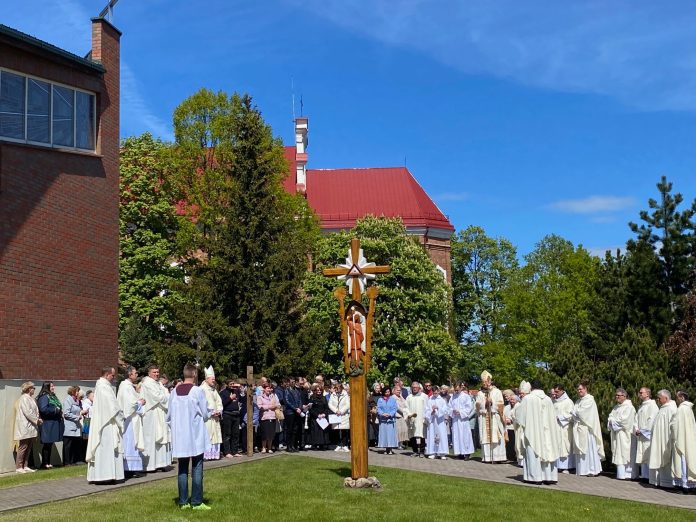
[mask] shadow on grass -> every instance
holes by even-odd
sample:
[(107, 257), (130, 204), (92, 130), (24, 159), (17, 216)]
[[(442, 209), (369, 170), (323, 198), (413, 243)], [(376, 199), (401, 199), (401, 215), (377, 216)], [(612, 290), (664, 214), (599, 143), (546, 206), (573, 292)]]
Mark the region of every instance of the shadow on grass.
[(340, 466), (342, 467), (334, 468), (323, 468), (322, 471), (329, 471), (343, 478), (350, 477), (351, 475), (351, 468), (346, 466)]

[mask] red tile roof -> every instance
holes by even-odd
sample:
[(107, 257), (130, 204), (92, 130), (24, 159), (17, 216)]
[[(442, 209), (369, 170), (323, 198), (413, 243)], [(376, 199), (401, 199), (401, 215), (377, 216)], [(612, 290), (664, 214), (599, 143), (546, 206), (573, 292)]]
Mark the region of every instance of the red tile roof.
[[(370, 214), (380, 217), (401, 217), (407, 227), (437, 228), (454, 232), (454, 227), (426, 193), (407, 168), (403, 167), (387, 168), (321, 169), (308, 169), (306, 173), (307, 179), (307, 190), (306, 194), (309, 204), (318, 215), (323, 229), (345, 229), (353, 227), (357, 219)], [(284, 187), (289, 192), (294, 193), (296, 172), (295, 147), (289, 146), (283, 151), (289, 164), (289, 175), (284, 181)]]

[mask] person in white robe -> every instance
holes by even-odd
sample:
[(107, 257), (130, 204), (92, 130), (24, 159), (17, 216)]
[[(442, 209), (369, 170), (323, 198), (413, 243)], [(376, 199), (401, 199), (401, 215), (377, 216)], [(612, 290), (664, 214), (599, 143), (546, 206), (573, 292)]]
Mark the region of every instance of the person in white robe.
[(507, 460), (505, 445), (507, 435), (503, 419), (504, 415), (504, 400), (501, 392), (492, 382), (492, 376), (487, 370), (481, 374), (481, 389), (477, 395), (475, 408), (478, 416), (479, 433), (482, 450), (482, 461), (487, 463), (496, 462), (503, 462)]
[(672, 461), (673, 443), (671, 435), (671, 422), (677, 411), (677, 405), (671, 398), (671, 394), (668, 390), (664, 389), (658, 392), (657, 399), (659, 406), (652, 429), (649, 456), (650, 484), (660, 487), (667, 488), (672, 488), (674, 484), (672, 472)]
[(675, 478), (675, 486), (680, 487), (684, 490), (696, 488), (696, 424), (693, 411), (693, 403), (689, 401), (689, 394), (683, 390), (676, 393), (678, 407), (672, 421), (671, 430), (673, 445), (672, 473)]
[(588, 393), (586, 381), (578, 385), (577, 390), (579, 397), (572, 411), (573, 421), (573, 442), (576, 461), (576, 474), (580, 476), (587, 476), (594, 477), (599, 475), (602, 470), (601, 462), (605, 457), (604, 447), (597, 407), (593, 396)]
[(220, 456), (220, 448), (222, 441), (222, 434), (220, 421), (223, 407), (221, 398), (215, 386), (215, 375), (213, 367), (209, 366), (205, 371), (205, 381), (198, 387), (204, 392), (211, 415), (205, 422), (206, 427), (209, 435), (210, 444), (204, 454), (204, 460), (219, 460)]
[(560, 437), (560, 429), (557, 423), (555, 410), (552, 401), (544, 392), (540, 382), (535, 380), (531, 384), (532, 391), (524, 397), (515, 412), (515, 420), (522, 428), (524, 434), (522, 444), (524, 451), (523, 480), (528, 483), (541, 484), (556, 484), (558, 479), (556, 464), (559, 455)]
[(518, 396), (511, 390), (504, 390), (503, 393), (504, 398), (507, 403), (504, 408), (503, 420), (507, 431), (506, 454), (508, 462), (515, 463), (517, 462), (517, 443), (515, 433), (515, 428), (512, 411), (516, 407), (520, 400)]
[(446, 461), (449, 450), (446, 419), (449, 414), (449, 409), (445, 397), (448, 388), (444, 387), (431, 396), (428, 400), (425, 407), (425, 420), (427, 427), (425, 452), (429, 459), (434, 459), (438, 457)]
[(632, 453), (631, 466), (632, 464), (632, 479), (648, 482), (650, 477), (649, 462), (649, 456), (652, 428), (658, 411), (658, 407), (655, 400), (651, 399), (651, 390), (646, 387), (642, 387), (639, 392), (639, 396), (641, 404), (636, 414), (634, 422), (631, 453)]
[(120, 383), (117, 398), (118, 404), (124, 416), (123, 441), (124, 470), (128, 473), (135, 473), (144, 470), (144, 457), (143, 452), (145, 448), (142, 424), (143, 406), (146, 400), (138, 396), (135, 385), (138, 376), (137, 369), (129, 365), (126, 369), (127, 378)]
[(413, 451), (412, 456), (417, 457), (424, 457), (425, 443), (425, 415), (428, 396), (422, 392), (422, 387), (419, 382), (415, 381), (411, 385), (411, 392), (406, 399), (407, 406), (409, 411), (408, 420), (409, 437)]
[(617, 403), (613, 408), (608, 417), (607, 426), (610, 432), (612, 456), (612, 461), (616, 467), (616, 478), (620, 480), (630, 479), (632, 475), (631, 464), (631, 436), (633, 429), (636, 411), (631, 401), (627, 397), (627, 393), (625, 389), (621, 388), (616, 388), (615, 397)]
[(524, 467), (524, 459), (525, 449), (523, 444), (524, 438), (524, 429), (517, 421), (517, 413), (521, 405), (522, 400), (529, 394), (531, 393), (531, 384), (526, 381), (521, 381), (518, 391), (519, 396), (519, 400), (512, 409), (510, 415), (512, 419), (515, 433), (515, 449), (518, 467)]
[[(203, 469), (204, 453), (209, 444), (209, 435), (204, 422), (210, 417), (210, 413), (204, 391), (195, 385), (198, 370), (195, 366), (188, 364), (183, 369), (184, 382), (178, 385), (171, 393), (168, 399), (166, 421), (171, 429), (171, 440), (172, 454), (178, 461), (178, 490), (179, 496), (178, 503), (181, 509), (204, 510), (212, 509), (203, 502)], [(188, 484), (189, 465), (191, 469), (191, 493), (189, 497)]]
[(557, 469), (563, 473), (567, 473), (576, 468), (575, 457), (573, 450), (573, 445), (572, 412), (574, 407), (574, 403), (568, 396), (563, 385), (557, 383), (552, 390), (552, 397), (558, 425), (559, 425), (561, 438), (560, 440), (559, 457), (557, 464)]
[(474, 409), (473, 401), (469, 393), (467, 386), (462, 383), (457, 383), (455, 387), (455, 391), (449, 403), (449, 408), (450, 414), (453, 452), (455, 456), (468, 460), (475, 450), (470, 425), (469, 419)]
[(145, 449), (145, 470), (152, 471), (168, 467), (172, 463), (169, 436), (170, 432), (166, 422), (166, 416), (168, 405), (168, 396), (167, 391), (159, 381), (159, 368), (152, 364), (148, 369), (148, 375), (142, 379), (140, 386), (140, 395), (145, 401), (143, 418), (143, 429)]
[(112, 383), (116, 372), (114, 367), (102, 369), (102, 375), (96, 383), (94, 392), (93, 403), (90, 413), (90, 430), (86, 452), (87, 472), (87, 482), (107, 482), (125, 479), (122, 442), (122, 436), (124, 417), (120, 409)]
[[(410, 413), (407, 404), (406, 400), (402, 395), (402, 388), (398, 385), (393, 388), (393, 395), (397, 403), (397, 412), (396, 423), (397, 439), (399, 443), (398, 449), (404, 449), (404, 444), (409, 443), (408, 426), (408, 418)], [(344, 451), (350, 451), (346, 445)], [(332, 409), (332, 405), (330, 401), (329, 407)]]

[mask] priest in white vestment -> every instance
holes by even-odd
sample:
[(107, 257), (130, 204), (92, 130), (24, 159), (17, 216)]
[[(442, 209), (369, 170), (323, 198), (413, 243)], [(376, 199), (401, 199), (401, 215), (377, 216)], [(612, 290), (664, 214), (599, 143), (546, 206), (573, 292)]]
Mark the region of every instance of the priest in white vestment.
[(671, 431), (674, 445), (673, 449), (672, 472), (675, 478), (675, 485), (685, 490), (696, 488), (696, 424), (693, 411), (693, 403), (689, 401), (689, 394), (684, 391), (677, 391), (677, 411), (672, 421)]
[(138, 396), (135, 385), (138, 376), (137, 369), (129, 365), (126, 369), (127, 378), (120, 383), (117, 398), (118, 404), (124, 416), (123, 443), (124, 468), (126, 472), (138, 472), (144, 470), (144, 441), (142, 424), (143, 406), (146, 400)]
[(627, 393), (625, 389), (621, 388), (617, 388), (615, 394), (616, 404), (609, 415), (607, 423), (611, 439), (612, 461), (616, 467), (616, 478), (620, 480), (631, 479), (632, 475), (631, 464), (631, 436), (633, 429), (636, 411), (632, 403), (627, 397)]
[(142, 379), (140, 387), (140, 396), (145, 399), (143, 419), (143, 430), (145, 449), (145, 467), (148, 472), (168, 467), (172, 461), (170, 447), (169, 429), (166, 422), (166, 417), (169, 396), (166, 389), (159, 381), (159, 370), (157, 366), (151, 365), (148, 369), (148, 375)]
[(475, 452), (469, 419), (474, 408), (472, 399), (466, 386), (459, 382), (455, 387), (455, 392), (449, 403), (453, 449), (454, 455), (468, 460), (471, 454)]
[(665, 488), (672, 488), (674, 484), (672, 472), (672, 461), (673, 443), (670, 430), (673, 417), (677, 414), (677, 405), (671, 398), (671, 394), (668, 390), (664, 389), (658, 392), (657, 397), (657, 401), (659, 405), (659, 409), (652, 428), (650, 449), (649, 456), (650, 484)]
[(535, 380), (531, 383), (532, 391), (522, 399), (520, 405), (515, 411), (515, 420), (523, 430), (523, 438), (522, 445), (524, 449), (523, 480), (528, 483), (541, 484), (556, 484), (558, 479), (556, 464), (558, 458), (560, 441), (560, 429), (557, 424), (556, 413), (552, 401), (544, 392), (540, 382)]
[(658, 407), (655, 400), (651, 399), (651, 390), (646, 387), (642, 387), (639, 392), (639, 397), (641, 401), (641, 405), (637, 411), (634, 422), (631, 453), (632, 451), (632, 478), (645, 481), (649, 481), (650, 476), (649, 465), (649, 455), (652, 429), (658, 411)]
[(524, 429), (517, 421), (517, 413), (521, 405), (521, 401), (528, 395), (531, 393), (531, 384), (526, 381), (521, 381), (518, 391), (520, 400), (511, 411), (511, 416), (515, 433), (515, 448), (517, 460), (517, 467), (524, 467), (524, 459), (525, 449), (523, 444), (524, 438)]
[(103, 369), (101, 378), (96, 382), (92, 407), (90, 411), (90, 429), (86, 453), (87, 471), (87, 482), (102, 482), (124, 480), (124, 467), (122, 443), (121, 444), (124, 417), (119, 407), (112, 383), (116, 372), (114, 367)]
[(221, 398), (215, 386), (215, 375), (213, 367), (209, 366), (205, 371), (205, 380), (200, 386), (206, 397), (208, 408), (211, 415), (205, 422), (210, 441), (210, 445), (204, 453), (204, 460), (218, 460), (220, 457), (220, 448), (222, 440), (221, 426), (220, 421), (223, 407)]
[(601, 428), (597, 407), (594, 398), (587, 390), (587, 383), (583, 382), (578, 385), (577, 390), (579, 397), (572, 412), (573, 420), (573, 439), (576, 462), (576, 474), (580, 476), (598, 476), (602, 470), (601, 462), (605, 457)]
[(557, 469), (563, 473), (567, 473), (572, 469), (576, 469), (575, 457), (573, 450), (573, 434), (572, 423), (573, 419), (572, 412), (574, 408), (574, 404), (566, 392), (565, 388), (560, 384), (556, 384), (552, 391), (552, 397), (557, 420), (560, 430), (560, 438), (559, 458), (557, 464)]
[(487, 370), (481, 374), (481, 389), (477, 395), (475, 408), (478, 416), (479, 433), (482, 450), (482, 462), (505, 462), (507, 458), (505, 449), (506, 433), (504, 422), (504, 401), (502, 393), (497, 387), (492, 384), (492, 376)]
[(428, 399), (425, 408), (425, 420), (427, 427), (425, 452), (429, 459), (435, 459), (437, 456), (446, 461), (449, 450), (446, 419), (449, 413), (448, 403), (443, 395), (448, 388), (444, 387)]
[(422, 392), (422, 387), (419, 382), (415, 381), (411, 383), (411, 392), (406, 399), (407, 406), (409, 412), (408, 421), (409, 439), (410, 439), (414, 457), (424, 457), (425, 443), (425, 414), (428, 396)]

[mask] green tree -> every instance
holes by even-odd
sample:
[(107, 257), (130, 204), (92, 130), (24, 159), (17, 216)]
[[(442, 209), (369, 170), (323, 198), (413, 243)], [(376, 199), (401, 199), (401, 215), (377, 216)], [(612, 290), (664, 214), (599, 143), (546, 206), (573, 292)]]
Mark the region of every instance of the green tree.
[(582, 246), (574, 247), (572, 243), (558, 236), (551, 235), (545, 237), (525, 259), (527, 264), (516, 273), (505, 294), (506, 312), (505, 342), (502, 348), (508, 363), (510, 374), (501, 376), (514, 382), (533, 373), (535, 368), (547, 368), (554, 364), (554, 359), (561, 355), (561, 346), (584, 346), (585, 339), (591, 334), (591, 304), (596, 298), (596, 283), (599, 273), (600, 261), (588, 253)]
[(164, 174), (166, 170), (166, 145), (149, 134), (128, 138), (122, 142), (120, 168), (120, 210), (119, 223), (120, 245), (119, 268), (119, 342), (123, 360), (141, 368), (151, 360), (152, 343), (163, 338), (173, 327), (172, 306), (178, 297), (172, 286), (182, 278), (182, 270), (172, 263), (176, 258), (176, 245), (175, 238), (177, 224), (171, 189)]
[(182, 218), (178, 240), (183, 251), (188, 282), (181, 289), (184, 297), (176, 309), (178, 331), (168, 344), (160, 347), (159, 355), (175, 367), (195, 358), (204, 364), (214, 363), (222, 376), (242, 373), (246, 365), (253, 365), (255, 370), (277, 375), (296, 370), (306, 359), (302, 344), (307, 338), (303, 321), (305, 301), (300, 289), (318, 231), (317, 220), (303, 197), (285, 193), (281, 184), (288, 171), (281, 141), (276, 139), (249, 96), (218, 94), (203, 89), (183, 102), (174, 112), (175, 147), (174, 162), (178, 189), (185, 200), (186, 217)]
[(643, 210), (639, 214), (643, 224), (629, 223), (630, 229), (638, 236), (638, 240), (646, 242), (659, 254), (664, 278), (669, 292), (670, 309), (674, 315), (681, 303), (682, 298), (688, 291), (691, 286), (696, 260), (694, 249), (694, 223), (692, 219), (696, 211), (696, 200), (691, 207), (680, 211), (679, 208), (684, 199), (681, 193), (672, 194), (673, 184), (667, 180), (663, 175), (657, 186), (660, 194), (659, 200), (649, 199), (648, 204), (653, 213)]
[(499, 338), (499, 332), (503, 325), (502, 312), (504, 305), (503, 294), (514, 272), (518, 269), (517, 252), (511, 242), (503, 238), (492, 238), (487, 235), (482, 227), (470, 226), (452, 239), (452, 271), (456, 328), (457, 338), (469, 345)]
[(408, 235), (400, 219), (377, 218), (369, 216), (358, 221), (351, 231), (324, 236), (320, 241), (316, 253), (314, 270), (307, 274), (304, 287), (309, 304), (306, 320), (318, 325), (317, 329), (327, 333), (319, 339), (320, 351), (324, 354), (322, 371), (334, 375), (343, 375), (342, 348), (337, 303), (332, 291), (344, 283), (322, 276), (322, 270), (344, 262), (352, 237), (358, 237), (367, 259), (376, 263), (391, 265), (391, 273), (378, 276), (379, 295), (376, 307), (373, 340), (373, 363), (368, 379), (388, 379), (398, 375), (416, 379), (428, 378), (445, 381), (461, 359), (461, 349), (448, 330), (452, 309), (451, 289), (416, 239)]

